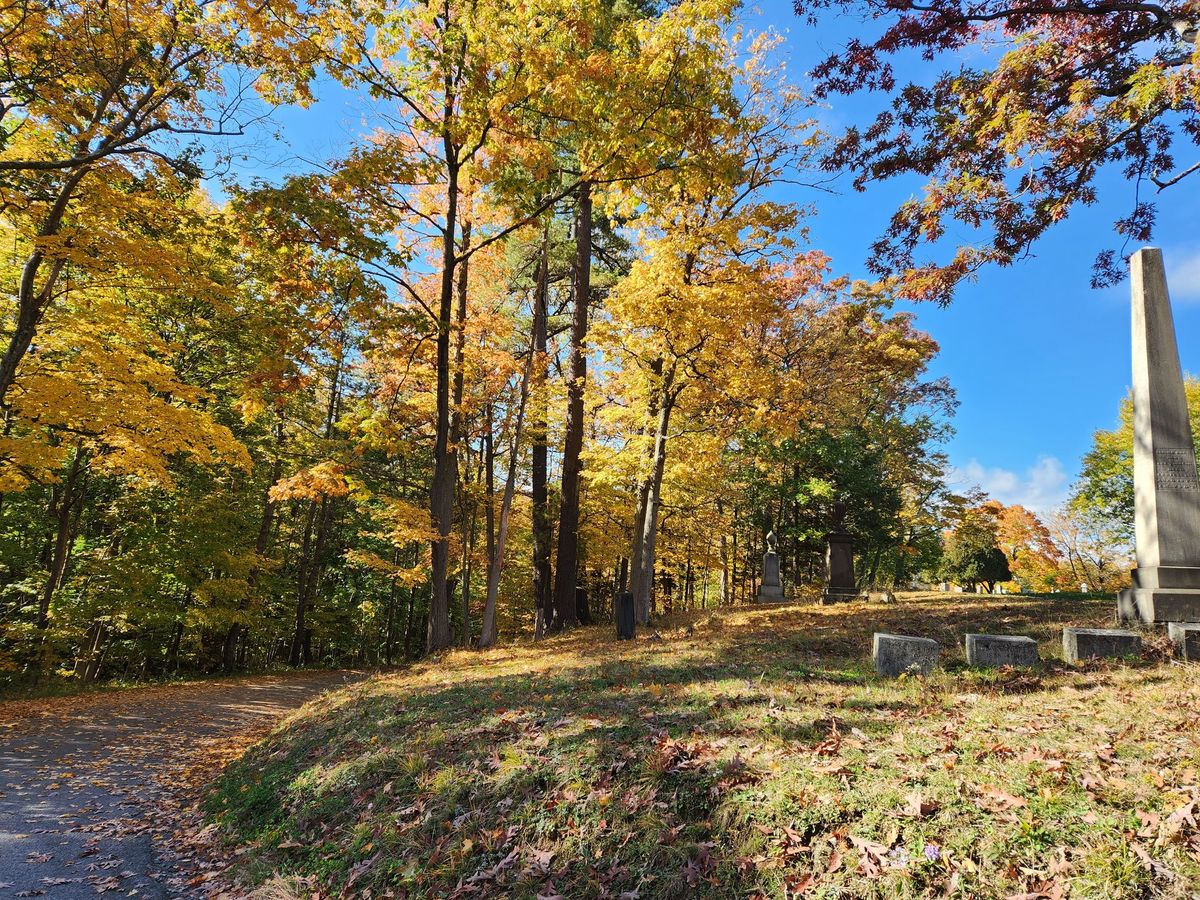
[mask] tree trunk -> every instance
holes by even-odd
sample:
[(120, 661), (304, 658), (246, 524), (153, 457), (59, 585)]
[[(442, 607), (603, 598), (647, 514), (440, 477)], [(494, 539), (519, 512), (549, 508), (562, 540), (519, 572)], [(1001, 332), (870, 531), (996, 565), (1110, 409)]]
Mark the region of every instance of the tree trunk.
[(592, 201), (589, 183), (581, 184), (577, 206), (575, 226), (576, 256), (573, 273), (573, 311), (568, 369), (568, 399), (562, 470), (562, 478), (558, 548), (555, 572), (555, 629), (570, 628), (578, 624), (577, 595), (577, 573), (579, 542), (580, 496), (582, 465), (581, 457), (584, 429), (584, 394), (586, 383), (586, 340), (589, 314), (592, 235)]
[[(396, 614), (399, 596), (399, 581), (392, 575), (390, 586), (387, 613), (385, 636), (385, 663), (390, 667), (393, 663), (396, 630)], [(400, 560), (400, 547), (394, 547), (391, 561), (393, 565), (398, 567)]]
[[(36, 285), (37, 277), (45, 260), (42, 249), (34, 249), (23, 265), (17, 292), (17, 322), (0, 362), (0, 407), (7, 408), (7, 395), (15, 379), (17, 370), (33, 341), (38, 325), (53, 297), (56, 284), (66, 262), (61, 259), (52, 260), (49, 271), (40, 289)], [(38, 238), (43, 239), (57, 234), (60, 230), (75, 189), (91, 169), (85, 166), (72, 173), (64, 182), (37, 233)]]
[(692, 540), (689, 534), (686, 562), (683, 581), (682, 602), (683, 609), (691, 611), (693, 603), (693, 593), (692, 588), (693, 572), (692, 549)]
[(107, 626), (102, 622), (96, 621), (89, 627), (87, 645), (81, 679), (86, 684), (93, 683), (98, 677), (103, 656)]
[[(652, 482), (655, 444), (651, 442), (647, 447), (646, 458), (646, 473), (638, 486), (631, 555), (630, 588), (635, 597), (635, 614), (642, 625), (648, 624), (648, 608), (644, 621), (636, 604), (640, 594), (639, 587), (641, 577), (644, 546), (643, 537), (650, 499)], [(659, 415), (659, 391), (651, 391), (648, 403), (647, 420), (657, 422)], [(662, 374), (662, 360), (655, 360), (650, 365), (652, 373), (660, 379)], [(642, 434), (646, 433), (643, 427)]]
[(436, 415), (433, 477), (430, 494), (430, 514), (436, 536), (431, 545), (431, 595), (427, 627), (427, 648), (431, 653), (450, 647), (453, 641), (449, 616), (449, 544), (452, 526), (455, 489), (458, 472), (457, 452), (450, 439), (451, 393), (450, 351), (457, 257), (456, 236), (458, 213), (458, 182), (457, 149), (446, 131), (443, 136), (447, 170), (445, 222), (442, 235), (442, 260), (436, 343)]
[(656, 559), (657, 521), (661, 498), (661, 489), (666, 457), (668, 432), (672, 410), (676, 397), (674, 389), (674, 368), (665, 373), (659, 404), (659, 413), (655, 435), (649, 494), (641, 538), (641, 548), (640, 571), (636, 580), (635, 601), (639, 621), (645, 626), (649, 623), (651, 596)]
[(50, 605), (54, 594), (61, 583), (66, 566), (71, 537), (72, 509), (77, 501), (76, 487), (88, 453), (77, 444), (67, 477), (63, 484), (57, 506), (53, 511), (55, 526), (55, 534), (48, 576), (42, 592), (37, 620), (37, 628), (42, 631), (48, 627)]
[(552, 622), (553, 612), (550, 553), (552, 540), (547, 491), (548, 465), (546, 396), (547, 370), (548, 289), (549, 275), (548, 268), (549, 238), (548, 232), (544, 234), (533, 302), (532, 341), (533, 367), (531, 371), (532, 382), (529, 389), (532, 399), (530, 437), (532, 445), (531, 485), (533, 545), (533, 581), (535, 605), (535, 637), (540, 638)]
[(486, 427), (484, 439), (485, 490), (487, 498), (485, 509), (486, 550), (487, 568), (486, 578), (489, 586), (493, 575), (496, 541), (495, 488), (495, 474), (494, 419), (495, 413), (494, 404), (488, 403), (486, 410)]
[[(311, 654), (311, 631), (306, 622), (307, 609), (314, 594), (320, 568), (324, 545), (331, 524), (332, 504), (328, 497), (323, 497), (320, 503), (320, 518), (316, 516), (318, 508), (316, 501), (310, 501), (301, 549), (298, 577), (295, 629), (289, 655), (289, 663), (294, 666), (310, 663)], [(339, 353), (332, 376), (323, 435), (327, 440), (332, 437), (340, 399), (340, 378), (344, 361), (343, 355)], [(317, 527), (316, 540), (313, 540), (314, 523)]]
[[(508, 468), (499, 520), (499, 528), (494, 547), (493, 556), (489, 559), (487, 593), (479, 643), (479, 649), (486, 649), (495, 643), (497, 636), (496, 613), (500, 577), (502, 573), (512, 504), (514, 499), (521, 437), (529, 392), (530, 380), (535, 367), (535, 354), (531, 347), (520, 389), (519, 402), (512, 439), (510, 443)], [(490, 479), (492, 469), (489, 464), (489, 509), (492, 497)], [(534, 325), (535, 335), (538, 328)], [(491, 431), (489, 424), (489, 440)]]
[[(457, 460), (464, 437), (464, 417), (462, 408), (465, 389), (465, 329), (469, 284), (469, 259), (463, 258), (457, 265), (455, 284), (456, 292), (456, 302), (454, 334), (453, 390), (450, 425), (450, 443), (456, 459), (456, 472), (458, 472)], [(470, 646), (469, 610), (471, 577), (471, 546), (474, 540), (475, 512), (473, 507), (469, 524), (464, 521), (462, 525), (463, 548), (461, 589), (462, 647)], [(460, 257), (469, 252), (471, 241), (471, 222), (463, 222)], [(465, 494), (459, 492), (463, 498), (465, 507)], [(461, 513), (466, 520), (465, 508)]]
[(465, 530), (463, 555), (461, 599), (462, 634), (461, 645), (465, 648), (471, 646), (470, 611), (471, 589), (471, 581), (473, 573), (473, 559), (471, 551), (475, 539), (478, 515), (477, 508), (474, 504)]
[(297, 583), (297, 600), (293, 636), (289, 653), (289, 665), (299, 666), (303, 660), (304, 638), (306, 627), (306, 617), (308, 601), (308, 591), (310, 583), (309, 574), (313, 533), (318, 505), (316, 501), (309, 501), (301, 547)]
[(733, 513), (731, 532), (731, 538), (732, 548), (730, 558), (730, 567), (729, 571), (732, 605), (737, 605), (739, 601), (738, 560), (738, 508), (735, 502)]
[[(268, 484), (263, 495), (263, 512), (255, 544), (256, 560), (264, 557), (270, 544), (271, 533), (276, 505), (271, 499), (270, 492), (281, 476), (282, 462), (278, 446), (282, 444), (284, 432), (282, 420), (276, 424), (276, 438), (277, 448)], [(222, 651), (222, 661), (223, 669), (228, 675), (237, 669), (237, 655), (239, 644), (246, 631), (246, 625), (240, 621), (232, 624), (227, 632)], [(247, 575), (247, 592), (253, 591), (256, 585), (260, 570), (256, 562)], [(250, 598), (248, 594), (238, 605), (239, 612), (244, 613), (249, 606)]]
[[(333, 528), (337, 506), (336, 499), (324, 498), (321, 502), (316, 538), (313, 545), (312, 559), (309, 566), (309, 585), (305, 593), (309, 607), (318, 595), (318, 590), (325, 565), (325, 551)], [(311, 650), (312, 629), (309, 625), (305, 630), (303, 657), (303, 665), (310, 665), (313, 661)]]
[(412, 653), (412, 638), (414, 613), (416, 598), (416, 590), (415, 586), (409, 586), (408, 591), (408, 601), (403, 646), (405, 659), (411, 658)]
[(167, 659), (166, 666), (167, 673), (173, 675), (178, 674), (179, 668), (179, 651), (184, 629), (184, 623), (182, 619), (177, 620), (173, 629), (172, 637)]

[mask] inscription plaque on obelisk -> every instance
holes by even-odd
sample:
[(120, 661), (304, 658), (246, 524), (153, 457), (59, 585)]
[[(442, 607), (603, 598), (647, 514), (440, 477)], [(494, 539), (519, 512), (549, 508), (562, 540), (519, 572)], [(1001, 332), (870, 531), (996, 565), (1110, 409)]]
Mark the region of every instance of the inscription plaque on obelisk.
[(1122, 620), (1147, 622), (1200, 622), (1200, 481), (1162, 255), (1159, 249), (1145, 248), (1131, 257), (1133, 364), (1133, 405), (1136, 569), (1132, 572), (1133, 588), (1120, 592), (1117, 613)]

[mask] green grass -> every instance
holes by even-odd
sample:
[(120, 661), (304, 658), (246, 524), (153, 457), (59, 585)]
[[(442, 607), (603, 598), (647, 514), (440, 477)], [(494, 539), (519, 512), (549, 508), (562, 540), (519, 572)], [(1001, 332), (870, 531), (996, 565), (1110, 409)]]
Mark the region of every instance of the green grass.
[[(629, 644), (611, 640), (606, 627), (482, 654), (460, 652), (329, 695), (300, 713), (226, 772), (208, 802), (232, 843), (253, 846), (241, 875), (252, 884), (278, 873), (313, 878), (329, 892), (401, 896), (730, 897), (988, 897), (1187, 898), (1200, 882), (1200, 668), (1175, 665), (1152, 640), (1145, 659), (1068, 667), (1060, 660), (1063, 625), (1105, 625), (1111, 617), (1111, 600), (938, 595), (904, 596), (897, 605), (799, 606), (731, 610), (673, 621)], [(927, 635), (942, 641), (944, 669), (929, 678), (879, 679), (870, 668), (870, 634), (877, 630)], [(1036, 636), (1045, 662), (1036, 672), (966, 670), (960, 635), (971, 630)]]

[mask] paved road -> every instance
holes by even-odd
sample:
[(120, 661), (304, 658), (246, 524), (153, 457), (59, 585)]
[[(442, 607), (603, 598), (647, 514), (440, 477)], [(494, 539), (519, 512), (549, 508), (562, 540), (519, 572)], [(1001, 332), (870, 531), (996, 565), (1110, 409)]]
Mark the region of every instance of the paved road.
[(191, 873), (174, 867), (157, 850), (178, 821), (165, 813), (175, 792), (169, 785), (206, 752), (238, 735), (258, 732), (323, 691), (363, 677), (360, 673), (323, 672), (196, 683), (51, 700), (0, 704), (0, 900), (12, 897), (44, 897), (60, 900), (103, 896), (174, 897), (186, 893)]

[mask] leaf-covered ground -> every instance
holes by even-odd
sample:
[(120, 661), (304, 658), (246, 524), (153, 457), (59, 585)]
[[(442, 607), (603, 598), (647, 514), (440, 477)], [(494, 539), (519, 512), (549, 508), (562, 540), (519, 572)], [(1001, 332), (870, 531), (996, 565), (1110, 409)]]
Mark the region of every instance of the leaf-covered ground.
[[(1192, 898), (1200, 888), (1200, 670), (1169, 660), (1162, 637), (1148, 635), (1145, 658), (1071, 668), (1061, 662), (1061, 627), (1110, 624), (1111, 600), (920, 595), (894, 605), (794, 606), (734, 610), (679, 619), (631, 644), (610, 640), (608, 628), (589, 629), (533, 646), (514, 646), (483, 654), (459, 652), (325, 696), (227, 770), (208, 806), (241, 852), (243, 882), (269, 885), (269, 894), (419, 897), (867, 897)], [(879, 679), (870, 668), (870, 635), (875, 629), (926, 635), (943, 642), (943, 670), (928, 678)], [(967, 670), (960, 635), (972, 631), (1034, 635), (1045, 661), (1037, 672)]]
[(194, 787), (212, 778), (223, 762), (267, 733), (272, 722), (314, 696), (360, 675), (340, 672), (305, 672), (219, 680), (0, 703), (0, 898), (45, 896), (52, 900), (110, 896), (175, 897), (203, 893), (225, 867), (197, 813)]

